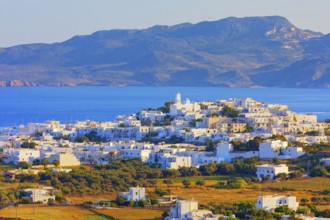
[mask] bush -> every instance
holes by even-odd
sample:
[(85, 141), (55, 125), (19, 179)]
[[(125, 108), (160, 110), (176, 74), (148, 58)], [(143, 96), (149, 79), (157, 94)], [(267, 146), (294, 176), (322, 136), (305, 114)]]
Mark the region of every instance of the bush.
[(33, 165), (27, 162), (19, 162), (17, 166), (18, 168), (27, 169), (31, 167)]
[(165, 184), (169, 184), (167, 185), (173, 184), (173, 181), (170, 179), (164, 179), (163, 182)]
[(323, 166), (319, 167), (321, 166), (317, 166), (313, 167), (310, 171), (310, 176), (313, 177), (324, 177), (328, 175), (328, 173), (325, 167)]
[(146, 200), (140, 200), (138, 203), (138, 204), (140, 207), (144, 207), (150, 203)]
[(163, 170), (162, 171), (162, 176), (165, 178), (174, 177), (172, 178), (178, 177), (180, 176), (180, 172), (178, 170), (174, 169), (165, 169)]
[(160, 204), (158, 203), (160, 202), (156, 199), (150, 199), (151, 206), (152, 205)]
[(183, 184), (185, 188), (189, 188), (191, 184), (191, 182), (189, 180), (185, 179), (182, 181), (182, 185)]
[(261, 184), (254, 184), (252, 188), (257, 191), (260, 191), (262, 188)]
[(21, 199), (20, 202), (22, 204), (31, 204), (32, 202), (33, 201), (29, 198), (25, 197)]
[(91, 141), (85, 136), (78, 136), (75, 140), (75, 142), (79, 143), (83, 143), (86, 142), (87, 143)]
[(287, 205), (283, 205), (281, 206), (280, 206), (274, 209), (276, 210), (273, 211), (280, 213), (282, 213), (286, 215), (291, 215), (293, 212), (292, 208), (291, 210)]
[(280, 173), (276, 175), (275, 178), (276, 179), (282, 180), (286, 180), (287, 178), (287, 174), (285, 173)]
[(167, 190), (160, 188), (156, 187), (158, 188), (155, 188), (155, 193), (160, 196), (169, 195), (170, 194)]
[(246, 188), (248, 184), (247, 183), (244, 179), (240, 178), (234, 178), (234, 179), (227, 182), (227, 184), (228, 188), (237, 189), (242, 189)]
[(205, 185), (205, 181), (201, 180), (198, 180), (198, 182), (197, 180), (195, 184), (199, 186), (201, 186)]
[(34, 142), (24, 142), (21, 144), (21, 148), (36, 149), (34, 148), (38, 145)]

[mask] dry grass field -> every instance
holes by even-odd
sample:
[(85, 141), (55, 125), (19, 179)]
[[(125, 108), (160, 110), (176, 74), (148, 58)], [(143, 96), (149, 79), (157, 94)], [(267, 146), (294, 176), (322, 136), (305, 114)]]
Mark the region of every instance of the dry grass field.
[[(92, 219), (101, 219), (101, 217), (87, 210), (74, 206), (60, 206), (50, 207), (52, 206), (36, 207), (34, 208), (30, 206), (21, 206), (17, 208), (17, 216), (24, 219), (43, 220), (70, 220), (75, 219), (79, 220)], [(13, 218), (16, 217), (16, 210), (13, 206), (0, 210), (0, 217), (9, 217)]]
[(330, 189), (330, 178), (325, 178), (318, 177), (314, 178), (304, 178), (292, 180), (283, 181), (279, 182), (271, 182), (262, 184), (263, 188), (275, 188), (280, 189), (284, 187), (291, 188), (292, 188), (298, 191), (312, 191), (317, 192), (322, 191), (326, 189)]
[[(202, 180), (204, 177), (198, 177), (186, 178), (192, 183), (190, 188), (184, 188), (181, 182), (183, 178), (178, 178), (174, 179), (173, 184), (169, 185), (164, 184), (160, 180), (156, 186), (169, 190), (171, 194), (187, 199), (193, 198), (201, 203), (207, 204), (211, 201), (216, 203), (227, 202), (255, 201), (257, 196), (261, 195), (282, 194), (291, 194), (297, 196), (298, 202), (302, 198), (309, 198), (320, 195), (318, 193), (326, 189), (330, 189), (330, 178), (305, 178), (276, 182), (269, 182), (260, 184), (261, 186), (261, 190), (254, 190), (252, 186), (245, 189), (217, 189), (209, 186), (215, 185), (219, 181), (223, 181), (227, 179), (221, 176), (211, 176), (204, 178), (205, 186), (202, 187), (194, 185), (196, 180)], [(148, 188), (147, 191), (151, 196), (154, 196), (154, 188)]]
[(67, 196), (67, 201), (73, 201), (74, 204), (81, 204), (87, 201), (97, 202), (99, 200), (111, 200), (115, 199), (118, 193), (119, 192), (114, 192), (112, 193), (106, 193), (94, 195), (82, 195), (84, 196), (75, 195), (68, 197)]
[[(261, 195), (284, 194), (282, 195), (291, 194), (297, 196), (298, 201), (303, 198), (308, 198), (322, 196), (320, 192), (326, 189), (330, 189), (330, 178), (305, 178), (276, 182), (259, 183), (259, 189), (249, 186), (245, 189), (218, 189), (213, 187), (217, 182), (227, 180), (229, 177), (221, 176), (216, 176), (202, 177), (177, 178), (173, 179), (173, 184), (165, 185), (160, 179), (155, 186), (169, 190), (172, 195), (176, 195), (182, 198), (195, 200), (202, 204), (207, 204), (211, 202), (220, 203), (227, 202), (231, 203), (245, 201), (256, 201), (257, 196)], [(50, 219), (70, 220), (68, 219), (89, 220), (98, 220), (103, 218), (90, 211), (74, 206), (70, 207), (59, 206), (53, 207), (42, 207), (34, 209), (30, 206), (22, 206), (18, 208), (18, 216), (25, 219), (33, 219), (37, 220)], [(137, 208), (115, 208), (111, 209), (103, 209), (98, 212), (118, 219), (125, 220), (153, 219), (161, 216), (163, 211), (159, 210), (153, 210)], [(91, 195), (67, 197), (68, 201), (73, 200), (75, 204), (80, 204), (85, 201), (110, 200), (116, 198), (117, 192), (98, 195)], [(0, 210), (0, 217), (16, 217), (16, 212), (15, 208), (12, 207)], [(146, 190), (149, 198), (160, 198), (155, 193), (155, 187), (147, 187)], [(188, 179), (191, 183), (191, 188), (183, 188), (182, 179)], [(205, 180), (205, 186), (196, 186), (195, 183), (198, 180)], [(329, 209), (330, 205), (320, 205), (320, 209)], [(105, 219), (112, 219), (108, 218), (103, 217)]]
[[(126, 220), (144, 220), (153, 219), (161, 217), (163, 211), (159, 210), (154, 210), (138, 208), (122, 208), (106, 209), (102, 209), (98, 210), (99, 215), (96, 214), (88, 210), (80, 208), (76, 206), (57, 206), (53, 207), (47, 206), (37, 207), (36, 206), (34, 210), (32, 206), (20, 206), (17, 210), (17, 216), (23, 219), (44, 220), (101, 220), (109, 220), (115, 218), (115, 219)], [(0, 210), (0, 217), (7, 217), (16, 218), (16, 210), (14, 207), (11, 207)], [(106, 217), (107, 216), (112, 216), (112, 218)]]
[(105, 209), (100, 212), (110, 216), (111, 216), (117, 219), (124, 220), (150, 220), (161, 217), (163, 212), (162, 210), (155, 210), (139, 208), (119, 208), (117, 209)]

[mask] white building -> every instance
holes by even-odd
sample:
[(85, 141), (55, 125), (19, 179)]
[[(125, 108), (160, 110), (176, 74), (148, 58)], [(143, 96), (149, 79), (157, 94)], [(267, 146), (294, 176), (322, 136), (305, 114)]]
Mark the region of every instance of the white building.
[(199, 104), (195, 102), (196, 103), (191, 103), (189, 99), (187, 99), (185, 103), (181, 103), (181, 95), (179, 92), (176, 96), (175, 103), (170, 106), (170, 115), (175, 116), (179, 115), (183, 115), (188, 112), (196, 112), (200, 111), (200, 106)]
[(288, 166), (284, 164), (275, 165), (273, 164), (266, 164), (262, 165), (258, 165), (256, 166), (257, 170), (256, 174), (258, 178), (262, 178), (269, 175), (270, 179), (274, 179), (276, 175), (280, 174), (278, 173), (283, 173), (287, 174), (289, 173)]
[[(181, 156), (175, 155), (175, 152), (177, 152), (177, 149), (173, 149), (165, 148), (167, 149), (162, 149), (163, 152), (154, 152), (150, 154), (150, 157), (148, 161), (150, 163), (155, 163), (160, 164), (161, 169), (165, 169), (167, 168), (174, 169), (178, 169), (181, 167), (191, 167), (192, 165), (192, 157), (188, 156)], [(165, 152), (168, 150), (173, 150), (175, 151), (173, 152), (171, 151)]]
[(7, 163), (13, 163), (17, 165), (20, 162), (27, 162), (31, 163), (36, 159), (40, 159), (40, 150), (32, 149), (14, 149), (10, 148), (6, 150), (4, 156), (4, 161)]
[(126, 200), (130, 201), (131, 200), (136, 201), (145, 200), (146, 198), (145, 192), (145, 188), (143, 187), (130, 187), (129, 190), (129, 192), (121, 192), (120, 195), (121, 196)]
[(24, 196), (31, 199), (33, 203), (37, 202), (41, 202), (44, 204), (48, 203), (49, 199), (53, 199), (51, 200), (55, 201), (55, 195), (47, 190), (45, 189), (32, 188), (28, 188), (21, 191), (26, 195)]
[(298, 206), (299, 208), (299, 204), (296, 200), (296, 198), (295, 196), (291, 196), (273, 195), (269, 195), (265, 196), (258, 196), (257, 201), (255, 205), (255, 207), (259, 209), (263, 209), (269, 211), (273, 211), (278, 207), (285, 205), (287, 205), (290, 209), (297, 210)]
[(60, 166), (64, 167), (67, 166), (78, 166), (82, 164), (80, 162), (74, 154), (70, 153), (59, 153), (51, 155), (48, 159), (50, 164), (54, 162), (54, 160), (58, 160), (60, 162)]
[(262, 159), (276, 158), (281, 154), (281, 150), (286, 148), (288, 145), (289, 144), (285, 141), (277, 140), (266, 140), (261, 143), (259, 147), (259, 157)]
[(216, 157), (221, 158), (222, 158), (227, 162), (231, 162), (232, 157), (231, 156), (230, 151), (231, 153), (234, 149), (234, 148), (231, 143), (230, 145), (229, 143), (227, 144), (218, 144), (216, 148)]
[(208, 210), (198, 210), (198, 202), (196, 201), (182, 200), (178, 200), (175, 207), (171, 207), (170, 210), (170, 216), (166, 217), (165, 220), (218, 220), (219, 216), (214, 216), (212, 212)]
[(305, 154), (302, 148), (300, 147), (288, 147), (288, 143), (287, 141), (275, 140), (265, 140), (260, 144), (259, 149), (259, 155), (260, 159), (270, 159), (275, 158), (286, 159), (290, 159), (297, 158)]
[(123, 158), (139, 158), (143, 161), (141, 162), (146, 162), (149, 158), (149, 154), (153, 151), (145, 149), (144, 149), (122, 149), (121, 152), (120, 156)]

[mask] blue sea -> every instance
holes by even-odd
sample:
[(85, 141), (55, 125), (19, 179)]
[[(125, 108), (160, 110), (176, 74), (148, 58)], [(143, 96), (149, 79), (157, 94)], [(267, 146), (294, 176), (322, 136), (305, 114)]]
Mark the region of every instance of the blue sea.
[(297, 89), (275, 88), (230, 88), (208, 87), (90, 87), (10, 87), (0, 88), (0, 127), (14, 126), (31, 122), (41, 122), (52, 119), (59, 120), (65, 123), (88, 119), (102, 121), (108, 121), (113, 119), (118, 115), (136, 113), (145, 108), (155, 108), (163, 105), (166, 101), (170, 101), (174, 100), (175, 94), (181, 92), (183, 100), (188, 98), (192, 101), (197, 101), (236, 98), (250, 97), (262, 102), (287, 104), (292, 111), (303, 113), (313, 113), (318, 115), (319, 121), (330, 117), (330, 90), (326, 89)]

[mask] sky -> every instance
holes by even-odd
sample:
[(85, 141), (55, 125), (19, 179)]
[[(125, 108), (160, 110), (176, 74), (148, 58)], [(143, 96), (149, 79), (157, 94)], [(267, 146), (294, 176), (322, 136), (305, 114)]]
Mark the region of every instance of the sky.
[(296, 26), (303, 29), (308, 29), (325, 33), (330, 33), (330, 1), (328, 0), (0, 0), (0, 47), (7, 47), (20, 44), (33, 43), (49, 43), (60, 42), (70, 38), (76, 35), (81, 35), (90, 34), (99, 30), (122, 29), (141, 29), (156, 25), (172, 25), (187, 22), (194, 23), (217, 20), (231, 16), (238, 17), (279, 15), (287, 18)]

